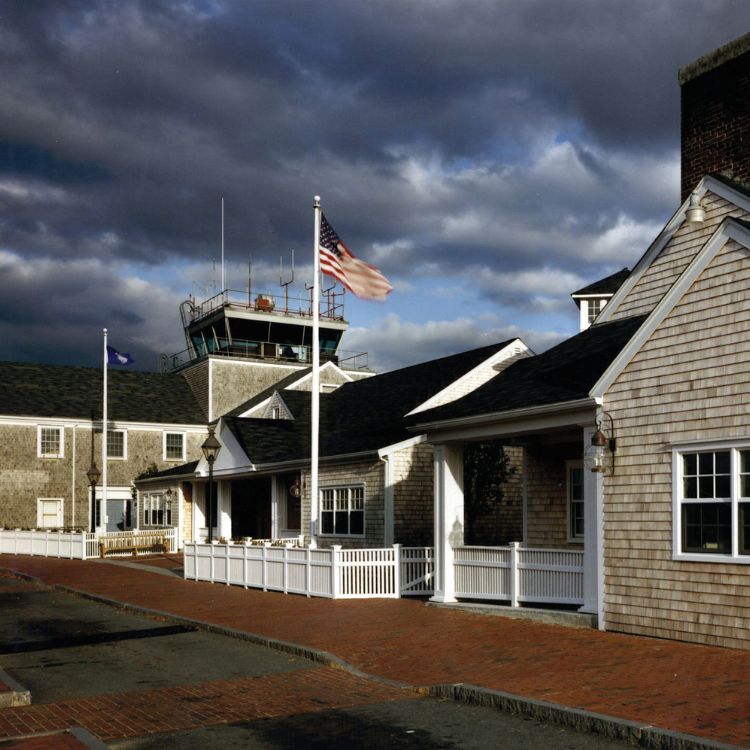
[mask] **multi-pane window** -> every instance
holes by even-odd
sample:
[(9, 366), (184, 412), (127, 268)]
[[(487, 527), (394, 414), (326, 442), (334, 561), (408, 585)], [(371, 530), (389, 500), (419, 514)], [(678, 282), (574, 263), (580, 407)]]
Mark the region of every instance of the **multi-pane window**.
[(156, 493), (142, 496), (141, 502), (142, 506), (142, 526), (146, 527), (157, 526), (172, 526), (172, 501), (170, 497), (160, 493)]
[(164, 456), (165, 460), (185, 460), (185, 437), (184, 433), (178, 432), (166, 432), (164, 435)]
[(322, 488), (320, 492), (320, 503), (321, 533), (326, 535), (345, 536), (364, 536), (364, 524), (365, 502), (364, 486), (359, 485), (348, 487)]
[(731, 558), (750, 554), (750, 447), (723, 447), (719, 449), (675, 451), (676, 488), (675, 521), (675, 555), (714, 555)]
[(52, 427), (40, 426), (38, 429), (38, 454), (40, 457), (53, 458), (58, 458), (63, 457), (63, 428), (58, 426)]
[(569, 529), (568, 533), (571, 540), (582, 540), (584, 536), (584, 495), (583, 478), (584, 480), (583, 465), (579, 462), (574, 463), (569, 463), (567, 469), (567, 484)]
[(125, 430), (107, 430), (107, 454), (108, 458), (126, 458), (126, 445)]
[(588, 299), (588, 305), (587, 312), (589, 325), (593, 324), (593, 323), (607, 302), (605, 298)]

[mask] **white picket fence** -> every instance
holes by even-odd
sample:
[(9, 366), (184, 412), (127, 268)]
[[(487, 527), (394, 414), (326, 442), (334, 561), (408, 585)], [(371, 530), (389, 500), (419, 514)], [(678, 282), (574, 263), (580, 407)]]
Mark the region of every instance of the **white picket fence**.
[(583, 550), (561, 550), (526, 548), (516, 541), (507, 547), (459, 547), (454, 550), (455, 594), (458, 598), (490, 600), (507, 600), (515, 607), (524, 602), (583, 605)]
[[(184, 578), (328, 598), (397, 598), (401, 596), (428, 596), (434, 593), (434, 553), (431, 547), (394, 547), (369, 549), (342, 549), (338, 546), (320, 549), (293, 547), (186, 543), (184, 550)], [(508, 600), (513, 607), (525, 602), (583, 604), (583, 551), (532, 549), (514, 543), (507, 547), (460, 547), (455, 549), (456, 597), (465, 599)]]
[[(85, 559), (92, 556), (98, 556), (97, 535), (84, 532), (64, 532), (41, 530), (2, 529), (0, 533), (0, 554), (16, 554), (74, 559)], [(95, 548), (95, 554), (92, 553)]]
[[(43, 530), (0, 529), (0, 554), (16, 554), (74, 559), (99, 558), (99, 540), (103, 537), (125, 537), (140, 533), (136, 531), (112, 532), (103, 535), (87, 532), (67, 532)], [(170, 552), (177, 552), (177, 529), (159, 529), (154, 535), (168, 538), (170, 545)], [(127, 555), (132, 557), (132, 552), (124, 551), (120, 553), (114, 551), (111, 556)]]

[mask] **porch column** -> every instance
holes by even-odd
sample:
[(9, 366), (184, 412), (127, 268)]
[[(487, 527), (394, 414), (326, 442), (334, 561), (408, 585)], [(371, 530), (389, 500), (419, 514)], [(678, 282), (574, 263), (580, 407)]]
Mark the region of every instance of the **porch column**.
[(434, 531), (435, 578), (435, 591), (432, 601), (441, 602), (455, 602), (454, 547), (463, 545), (464, 535), (463, 453), (463, 445), (435, 445), (434, 450)]
[[(603, 475), (584, 468), (583, 490), (584, 498), (584, 569), (583, 573), (584, 595), (584, 603), (579, 611), (597, 615), (599, 629), (604, 629), (603, 596), (603, 496), (604, 483)], [(583, 450), (589, 447), (596, 428), (592, 426), (583, 429)]]
[(217, 528), (218, 536), (226, 538), (227, 540), (231, 539), (231, 487), (229, 481), (219, 481), (217, 491), (218, 500), (217, 501)]

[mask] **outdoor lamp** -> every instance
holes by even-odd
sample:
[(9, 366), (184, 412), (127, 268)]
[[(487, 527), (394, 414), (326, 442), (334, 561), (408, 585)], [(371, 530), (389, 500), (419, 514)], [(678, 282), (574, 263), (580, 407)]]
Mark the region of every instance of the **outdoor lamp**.
[(96, 532), (96, 507), (95, 488), (100, 478), (101, 473), (92, 458), (92, 462), (90, 467), (86, 474), (91, 488), (91, 511), (90, 528), (91, 532)]
[[(597, 424), (597, 429), (591, 439), (591, 445), (586, 449), (584, 457), (584, 466), (594, 473), (613, 473), (614, 467), (614, 456), (616, 448), (616, 442), (614, 437), (609, 437), (602, 431), (602, 422), (600, 418)], [(605, 412), (602, 412), (610, 419), (610, 433), (613, 433), (613, 421), (610, 415)]]
[(208, 436), (201, 446), (202, 451), (209, 467), (209, 472), (208, 493), (206, 501), (207, 524), (208, 530), (208, 542), (212, 543), (212, 528), (213, 530), (211, 509), (213, 490), (213, 465), (219, 452), (221, 445), (214, 433), (214, 427), (209, 426), (208, 431)]
[(705, 222), (705, 210), (701, 203), (701, 197), (695, 192), (693, 192), (690, 197), (690, 201), (689, 206), (686, 212), (686, 221), (691, 224), (697, 224)]

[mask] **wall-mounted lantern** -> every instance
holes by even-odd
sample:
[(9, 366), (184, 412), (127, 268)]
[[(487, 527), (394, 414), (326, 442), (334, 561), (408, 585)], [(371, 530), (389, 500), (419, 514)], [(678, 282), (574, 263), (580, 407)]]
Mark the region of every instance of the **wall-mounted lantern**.
[(584, 457), (584, 466), (593, 473), (612, 474), (614, 471), (614, 457), (616, 449), (616, 441), (614, 436), (613, 421), (611, 415), (602, 411), (602, 417), (605, 416), (609, 419), (610, 425), (610, 436), (606, 435), (602, 428), (602, 418), (600, 417), (597, 423), (597, 429), (591, 439), (591, 445), (586, 449)]

